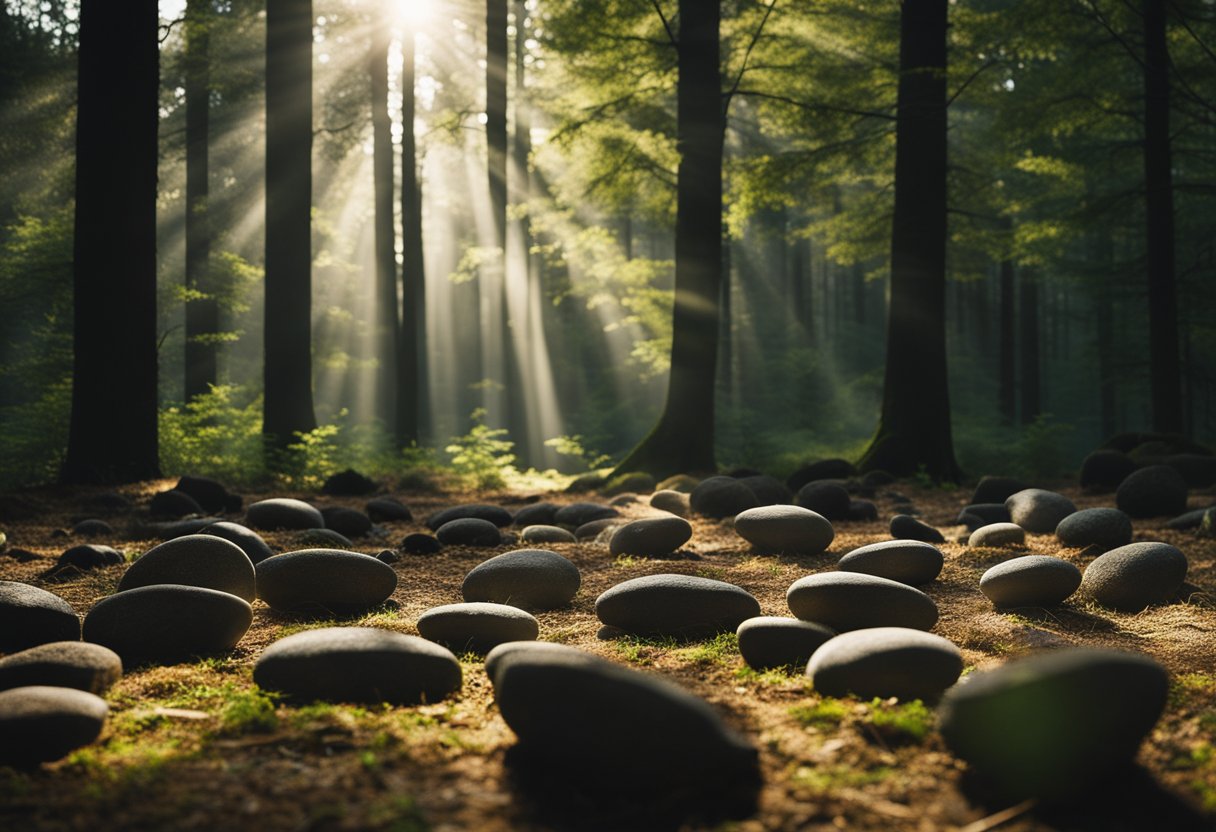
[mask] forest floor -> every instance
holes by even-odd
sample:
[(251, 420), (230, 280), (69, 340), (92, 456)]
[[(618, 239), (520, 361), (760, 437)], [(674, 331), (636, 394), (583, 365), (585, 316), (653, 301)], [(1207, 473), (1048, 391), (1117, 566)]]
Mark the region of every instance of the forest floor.
[[(1166, 665), (1174, 681), (1167, 711), (1141, 749), (1137, 765), (1063, 807), (996, 803), (948, 752), (933, 727), (933, 712), (920, 706), (819, 697), (803, 676), (749, 671), (739, 656), (733, 633), (693, 644), (641, 639), (599, 640), (593, 600), (622, 579), (672, 571), (729, 581), (754, 594), (766, 615), (788, 615), (785, 590), (797, 577), (833, 568), (841, 553), (889, 537), (885, 521), (900, 510), (890, 492), (908, 495), (922, 518), (955, 538), (954, 520), (971, 491), (934, 489), (901, 482), (877, 494), (881, 522), (839, 524), (830, 552), (814, 557), (753, 556), (727, 523), (695, 519), (693, 537), (678, 560), (613, 559), (605, 546), (588, 543), (547, 546), (573, 560), (583, 574), (583, 586), (569, 608), (538, 614), (542, 640), (571, 644), (629, 666), (668, 676), (710, 702), (759, 748), (764, 784), (752, 812), (736, 819), (699, 815), (687, 806), (630, 800), (628, 771), (620, 771), (620, 799), (591, 798), (511, 769), (513, 734), (498, 713), (479, 657), (463, 656), (464, 688), (447, 702), (411, 708), (281, 705), (260, 694), (251, 681), (252, 664), (264, 647), (290, 633), (335, 622), (287, 620), (256, 601), (254, 624), (231, 656), (172, 666), (132, 668), (107, 695), (112, 713), (99, 742), (31, 773), (0, 768), (0, 830), (203, 829), (312, 830), (690, 829), (1021, 830), (1216, 828), (1216, 541), (1164, 529), (1164, 520), (1136, 522), (1135, 539), (1168, 541), (1187, 553), (1191, 570), (1178, 602), (1136, 614), (1116, 613), (1074, 601), (1049, 612), (997, 613), (976, 587), (982, 571), (1013, 554), (945, 543), (946, 568), (926, 590), (942, 612), (935, 631), (959, 645), (969, 673), (1045, 647), (1073, 644), (1143, 651)], [(51, 584), (41, 577), (71, 541), (61, 535), (90, 491), (55, 490), (24, 495), (43, 509), (34, 519), (4, 523), (10, 546), (39, 556), (25, 561), (0, 554), (0, 579), (32, 582), (58, 593), (82, 613), (116, 587), (124, 564)], [(430, 606), (461, 601), (460, 582), (479, 561), (519, 546), (494, 549), (449, 547), (436, 556), (409, 556), (394, 565), (400, 582), (389, 604), (370, 615), (342, 622), (416, 633), (414, 622)], [(395, 493), (415, 513), (415, 523), (387, 523), (388, 538), (360, 541), (357, 548), (371, 554), (396, 544), (434, 509), (476, 500), (518, 509), (528, 498), (518, 493)], [(1023, 553), (1059, 554), (1083, 567), (1092, 557), (1059, 548), (1053, 537), (1030, 535)], [(139, 504), (173, 484), (167, 480), (122, 489)], [(147, 550), (155, 540), (94, 540), (134, 554)], [(1089, 496), (1064, 486), (1079, 508), (1113, 503), (1113, 495)], [(364, 499), (313, 498), (317, 502), (363, 508)], [(277, 550), (288, 546), (291, 533), (264, 535)], [(621, 510), (631, 517), (653, 513), (642, 501)], [(1192, 494), (1191, 507), (1211, 505), (1216, 495)], [(570, 743), (580, 742), (578, 725), (571, 725)], [(557, 502), (575, 500), (562, 494), (542, 497)]]

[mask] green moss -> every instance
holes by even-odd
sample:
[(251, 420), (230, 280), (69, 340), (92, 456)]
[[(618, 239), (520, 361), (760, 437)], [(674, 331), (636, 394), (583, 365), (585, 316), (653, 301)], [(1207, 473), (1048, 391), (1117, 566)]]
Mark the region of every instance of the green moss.
[(223, 707), (220, 713), (220, 734), (268, 733), (272, 732), (279, 726), (274, 697), (262, 691), (254, 689), (239, 692), (231, 697)]
[(662, 651), (675, 649), (678, 645), (673, 638), (651, 638), (636, 636), (625, 636), (613, 642), (614, 648), (621, 657), (630, 663), (642, 665), (649, 665)]
[(792, 778), (796, 784), (821, 792), (827, 792), (842, 788), (858, 788), (880, 783), (894, 773), (894, 769), (883, 765), (872, 769), (865, 769), (842, 765), (837, 766), (817, 767), (804, 766), (797, 769)]
[(920, 700), (913, 700), (905, 703), (891, 704), (875, 697), (868, 705), (868, 721), (881, 737), (889, 742), (902, 742), (921, 743), (933, 729), (935, 724), (935, 714)]
[(842, 700), (830, 698), (825, 698), (817, 703), (794, 706), (789, 709), (789, 714), (805, 727), (829, 727), (839, 725), (848, 713), (848, 705)]
[(738, 642), (737, 635), (731, 632), (720, 634), (709, 640), (694, 646), (676, 650), (675, 655), (682, 660), (696, 664), (719, 664), (724, 665), (731, 664), (738, 653)]

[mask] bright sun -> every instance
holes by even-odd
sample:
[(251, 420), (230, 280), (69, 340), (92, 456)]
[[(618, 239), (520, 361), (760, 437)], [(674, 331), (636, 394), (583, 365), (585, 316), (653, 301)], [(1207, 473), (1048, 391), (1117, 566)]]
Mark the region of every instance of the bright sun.
[(417, 28), (427, 23), (435, 14), (437, 6), (443, 0), (390, 0), (393, 4), (397, 19), (403, 24), (412, 28)]

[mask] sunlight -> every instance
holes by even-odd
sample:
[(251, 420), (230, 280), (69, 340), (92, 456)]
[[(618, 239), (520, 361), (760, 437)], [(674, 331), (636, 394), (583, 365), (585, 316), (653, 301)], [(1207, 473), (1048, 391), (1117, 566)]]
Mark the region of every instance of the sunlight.
[(411, 29), (417, 30), (425, 25), (435, 16), (440, 0), (389, 0), (392, 4), (394, 15), (401, 24)]

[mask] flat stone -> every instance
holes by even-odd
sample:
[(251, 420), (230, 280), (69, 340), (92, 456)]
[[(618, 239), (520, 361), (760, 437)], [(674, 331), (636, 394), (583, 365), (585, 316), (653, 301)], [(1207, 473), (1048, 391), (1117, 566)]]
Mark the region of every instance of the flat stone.
[(830, 521), (847, 520), (851, 499), (847, 490), (842, 486), (832, 482), (814, 481), (803, 486), (797, 493), (795, 500), (796, 505), (816, 512)]
[(537, 549), (525, 549), (510, 552), (491, 558), (478, 565), (467, 574), (462, 585), (462, 596), (466, 602), (490, 602), (515, 606), (525, 609), (549, 610), (569, 605), (581, 585), (581, 576), (577, 567), (567, 559), (556, 553)]
[(1186, 481), (1176, 469), (1166, 465), (1151, 465), (1132, 472), (1126, 477), (1116, 490), (1116, 506), (1132, 518), (1142, 518), (1164, 516), (1174, 516), (1186, 510), (1187, 506), (1188, 487)]
[(556, 513), (554, 519), (555, 524), (572, 529), (576, 529), (586, 524), (597, 520), (615, 518), (619, 517), (620, 513), (617, 509), (603, 504), (584, 502), (578, 502), (561, 507)]
[(390, 597), (397, 585), (397, 575), (394, 570), (374, 557), (360, 553), (328, 549), (309, 549), (277, 555), (261, 562), (256, 566), (258, 595), (274, 610), (287, 613), (350, 614), (366, 611), (382, 604)]
[(289, 498), (273, 498), (252, 503), (247, 509), (245, 519), (246, 525), (253, 529), (262, 530), (287, 529), (291, 530), (321, 528), (325, 526), (324, 520), (319, 510), (313, 506), (300, 500)]
[(1081, 572), (1072, 563), (1057, 557), (1038, 555), (1028, 555), (1015, 558), (996, 565), (987, 570), (980, 579), (979, 587), (997, 608), (1037, 607), (1054, 607), (1069, 598), (1081, 584), (1082, 578)]
[(691, 513), (689, 494), (673, 490), (661, 490), (654, 493), (649, 500), (649, 505), (653, 508), (673, 514), (680, 517), (687, 518)]
[(806, 672), (818, 694), (837, 697), (853, 694), (863, 699), (896, 697), (903, 700), (919, 699), (934, 702), (958, 679), (963, 668), (963, 659), (958, 647), (945, 638), (917, 629), (898, 627), (878, 627), (847, 632), (832, 639), (818, 649), (810, 659)]
[(413, 516), (409, 508), (395, 498), (387, 497), (377, 497), (368, 501), (365, 506), (365, 513), (372, 522), (412, 522)]
[(405, 537), (400, 546), (401, 550), (407, 554), (422, 555), (436, 554), (442, 550), (443, 546), (437, 538), (421, 533), (413, 533)]
[(122, 554), (111, 547), (98, 544), (82, 544), (70, 548), (62, 553), (57, 560), (56, 569), (74, 568), (82, 572), (122, 564), (125, 560)]
[(706, 479), (697, 484), (689, 494), (691, 512), (713, 519), (732, 517), (745, 510), (760, 505), (755, 493), (742, 482), (731, 477), (715, 476)]
[(574, 533), (560, 526), (546, 525), (532, 525), (524, 528), (520, 534), (520, 541), (527, 543), (575, 543), (577, 539)]
[(502, 541), (502, 535), (495, 524), (486, 520), (475, 518), (459, 518), (447, 522), (438, 528), (436, 532), (436, 537), (443, 545), (457, 545), (487, 547), (498, 546)]
[(1137, 613), (1150, 605), (1168, 602), (1175, 596), (1186, 577), (1188, 566), (1187, 557), (1174, 546), (1159, 542), (1137, 542), (1114, 549), (1098, 557), (1085, 568), (1081, 589), (1083, 593), (1101, 605), (1113, 609)]
[(534, 617), (517, 607), (498, 603), (473, 602), (438, 606), (425, 611), (417, 621), (418, 632), (425, 638), (460, 652), (485, 653), (500, 644), (513, 641), (534, 641), (539, 633), (539, 624)]
[(692, 526), (686, 519), (672, 516), (636, 520), (620, 526), (613, 534), (609, 545), (610, 553), (615, 556), (624, 555), (643, 557), (662, 557), (673, 553), (692, 538)]
[(1091, 546), (1096, 546), (1105, 551), (1131, 543), (1133, 532), (1133, 526), (1130, 518), (1122, 511), (1110, 508), (1090, 508), (1075, 512), (1062, 520), (1056, 530), (1056, 536), (1064, 546), (1076, 548), (1085, 548)]
[(261, 536), (252, 530), (242, 525), (226, 521), (222, 521), (209, 524), (200, 530), (199, 534), (210, 535), (223, 539), (235, 544), (243, 550), (254, 565), (274, 555), (273, 551)]
[(637, 635), (661, 635), (692, 638), (736, 629), (742, 621), (759, 615), (760, 607), (757, 599), (739, 587), (725, 582), (699, 577), (671, 574), (659, 574), (627, 580), (612, 587), (600, 595), (595, 602), (596, 613), (602, 623)]
[(400, 554), (390, 549), (386, 549), (379, 552), (375, 555), (377, 559), (386, 564), (391, 564), (399, 562), (402, 559)]
[(123, 670), (121, 659), (115, 652), (103, 646), (81, 641), (60, 641), (40, 645), (0, 658), (0, 690), (37, 685), (71, 688), (101, 695), (122, 676)]
[(814, 555), (824, 552), (834, 539), (835, 534), (832, 524), (817, 512), (797, 506), (784, 505), (758, 507), (741, 512), (735, 517), (734, 530), (758, 552)]
[(1205, 513), (1211, 508), (1207, 507), (1186, 512), (1171, 519), (1165, 524), (1166, 528), (1174, 530), (1186, 530), (1197, 529), (1202, 525)]
[(331, 627), (297, 633), (279, 640), (264, 650), (254, 666), (253, 679), (263, 689), (280, 693), (293, 702), (319, 701), (403, 705), (436, 703), (461, 689), (462, 673), (458, 659), (447, 649), (423, 638), (380, 629), (361, 627)]
[(252, 623), (252, 608), (245, 600), (229, 593), (201, 587), (159, 584), (126, 590), (102, 599), (86, 615), (83, 627), (84, 640), (105, 646), (119, 654), (127, 666), (142, 661), (169, 662), (227, 652), (236, 645)]
[(350, 538), (362, 537), (372, 531), (372, 520), (365, 514), (354, 509), (338, 506), (320, 509), (326, 528)]
[(204, 514), (202, 506), (190, 495), (175, 489), (171, 489), (154, 495), (149, 504), (149, 513), (155, 517), (178, 519), (190, 515)]
[(922, 592), (904, 583), (873, 575), (850, 572), (828, 572), (810, 575), (795, 581), (787, 591), (787, 604), (796, 617), (824, 625), (840, 632), (876, 627), (893, 626), (929, 630), (936, 624), (938, 612), (934, 601)]
[(1011, 521), (1029, 532), (1036, 534), (1052, 534), (1063, 519), (1076, 511), (1075, 505), (1066, 497), (1058, 493), (1041, 489), (1025, 489), (1010, 496), (1005, 503), (1010, 512)]
[(1165, 707), (1169, 686), (1167, 673), (1155, 660), (1143, 655), (1104, 650), (1064, 648), (1013, 661), (993, 670), (976, 672), (946, 694), (939, 709), (939, 729), (950, 750), (995, 787), (1003, 798), (1064, 798), (1076, 794), (1134, 758), (1144, 737), (1151, 731)]
[(551, 526), (556, 524), (555, 518), (560, 506), (551, 502), (538, 502), (519, 509), (514, 515), (513, 524), (521, 529), (534, 525), (547, 525)]
[(577, 541), (594, 540), (598, 539), (607, 532), (613, 531), (625, 522), (619, 517), (610, 517), (588, 522), (576, 528), (574, 532)]
[(1026, 490), (1027, 486), (1018, 480), (1012, 478), (997, 476), (983, 476), (979, 482), (969, 502), (973, 504), (994, 503), (1005, 503), (1009, 497), (1020, 491)]
[(837, 565), (841, 571), (873, 575), (913, 586), (929, 583), (937, 577), (944, 563), (942, 553), (931, 544), (915, 540), (893, 540), (866, 545), (853, 550), (843, 556)]
[(69, 603), (53, 593), (25, 583), (0, 580), (0, 652), (12, 653), (46, 643), (69, 640), (79, 641), (81, 635), (81, 626), (79, 618)]
[(935, 543), (942, 543), (946, 542), (940, 531), (924, 523), (909, 515), (901, 514), (893, 516), (888, 527), (892, 538)]
[(512, 516), (507, 510), (499, 506), (482, 504), (466, 504), (445, 509), (432, 513), (426, 520), (427, 527), (435, 531), (452, 520), (465, 519), (479, 519), (490, 523), (499, 528), (508, 527), (512, 522)]
[(749, 667), (761, 671), (779, 667), (796, 667), (803, 669), (815, 651), (837, 633), (824, 626), (794, 618), (760, 616), (744, 620), (736, 630), (740, 653)]
[(237, 495), (231, 494), (226, 487), (219, 482), (211, 478), (188, 475), (180, 477), (178, 483), (174, 486), (174, 490), (184, 493), (192, 497), (205, 512), (212, 512), (239, 511), (243, 500)]
[(972, 548), (995, 548), (1024, 546), (1026, 539), (1026, 531), (1019, 525), (1009, 522), (1000, 522), (984, 525), (972, 531), (966, 544)]
[(119, 581), (118, 592), (158, 584), (173, 584), (204, 587), (230, 593), (252, 603), (256, 596), (254, 565), (239, 546), (221, 538), (209, 535), (191, 535), (165, 542), (153, 548), (132, 563)]
[(89, 518), (77, 522), (73, 527), (72, 534), (87, 537), (111, 536), (115, 534), (113, 527), (104, 520)]
[(70, 688), (47, 686), (24, 686), (0, 692), (0, 764), (27, 767), (60, 759), (75, 749), (92, 743), (100, 734), (108, 714), (108, 707), (104, 700), (94, 694)]

